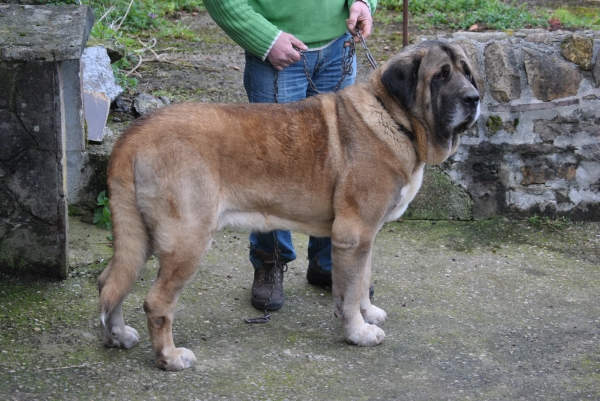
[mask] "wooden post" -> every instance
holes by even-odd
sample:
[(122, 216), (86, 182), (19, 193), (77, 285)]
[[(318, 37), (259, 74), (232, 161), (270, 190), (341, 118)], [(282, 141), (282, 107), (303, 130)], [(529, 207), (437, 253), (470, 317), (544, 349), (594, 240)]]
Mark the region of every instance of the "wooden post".
[(403, 47), (406, 47), (408, 44), (408, 0), (403, 0)]

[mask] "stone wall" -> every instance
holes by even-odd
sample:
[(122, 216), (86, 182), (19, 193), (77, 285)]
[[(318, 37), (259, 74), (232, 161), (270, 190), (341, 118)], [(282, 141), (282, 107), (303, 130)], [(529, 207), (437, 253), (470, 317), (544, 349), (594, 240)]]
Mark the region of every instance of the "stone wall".
[[(438, 218), (481, 219), (500, 215), (519, 217), (540, 214), (554, 217), (561, 215), (577, 220), (600, 220), (600, 32), (549, 32), (542, 30), (525, 30), (512, 33), (457, 33), (436, 38), (460, 43), (467, 51), (477, 70), (479, 87), (483, 95), (481, 116), (477, 124), (463, 136), (458, 152), (439, 168), (428, 169), (423, 188), (407, 212), (407, 218)], [(448, 184), (455, 184), (449, 196)], [(445, 187), (435, 184), (445, 180)]]

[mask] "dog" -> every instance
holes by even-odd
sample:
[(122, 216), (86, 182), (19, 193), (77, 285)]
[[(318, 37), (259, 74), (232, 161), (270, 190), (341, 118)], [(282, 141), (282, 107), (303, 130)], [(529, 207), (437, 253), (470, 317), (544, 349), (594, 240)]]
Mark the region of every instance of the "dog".
[(371, 73), (366, 83), (358, 83), (336, 93), (322, 94), (298, 102), (282, 104), (177, 104), (156, 110), (134, 121), (116, 141), (109, 162), (108, 181), (115, 254), (99, 278), (102, 341), (109, 347), (131, 348), (140, 340), (137, 330), (125, 325), (120, 306), (152, 253), (160, 260), (160, 270), (144, 304), (156, 366), (176, 372), (194, 364), (195, 354), (184, 348), (175, 348), (172, 336), (173, 318), (178, 295), (197, 270), (217, 231), (227, 226), (258, 231), (286, 229), (332, 239), (332, 291), (335, 315), (341, 319), (345, 341), (364, 347), (383, 343), (386, 313), (369, 301), (371, 254), (375, 236), (384, 223), (398, 219), (419, 190), (425, 164), (440, 164), (457, 150), (461, 134), (477, 120), (480, 112), (480, 96), (468, 57), (459, 45), (437, 41), (427, 41), (404, 48), (382, 67)]

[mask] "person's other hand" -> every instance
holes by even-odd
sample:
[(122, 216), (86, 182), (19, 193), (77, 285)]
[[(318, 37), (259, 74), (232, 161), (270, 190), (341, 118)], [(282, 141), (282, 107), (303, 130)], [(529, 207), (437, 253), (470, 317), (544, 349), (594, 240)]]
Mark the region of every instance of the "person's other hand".
[(356, 27), (360, 28), (361, 34), (365, 39), (369, 37), (371, 32), (373, 22), (368, 6), (362, 1), (357, 0), (351, 5), (349, 12), (349, 17), (346, 21), (347, 27), (350, 32), (354, 35), (354, 41), (359, 43), (359, 39), (356, 35)]
[(282, 32), (267, 56), (267, 58), (276, 70), (280, 71), (301, 59), (299, 52), (295, 48), (302, 50), (307, 50), (308, 48), (305, 44), (294, 36), (288, 33)]

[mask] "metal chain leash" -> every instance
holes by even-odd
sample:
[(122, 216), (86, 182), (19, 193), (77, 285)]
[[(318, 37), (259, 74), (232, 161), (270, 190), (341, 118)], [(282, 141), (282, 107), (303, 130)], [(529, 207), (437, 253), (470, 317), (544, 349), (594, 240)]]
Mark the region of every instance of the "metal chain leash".
[(366, 44), (366, 41), (361, 34), (359, 29), (356, 30), (356, 31), (359, 38), (361, 44), (365, 52), (368, 61), (373, 69), (377, 69), (379, 67), (378, 66), (374, 58), (370, 52)]
[[(349, 42), (348, 49), (346, 55), (342, 57), (341, 78), (333, 90), (333, 92), (337, 92), (341, 86), (345, 78), (351, 75), (353, 71), (352, 62), (356, 52), (355, 43), (352, 38)], [(303, 69), (307, 79), (310, 89), (316, 93), (323, 93), (318, 90), (311, 77), (309, 68), (306, 59), (305, 52), (295, 48), (298, 52), (303, 62)], [(366, 44), (366, 41), (358, 28), (356, 32), (362, 46), (365, 51), (366, 57), (373, 69), (377, 69), (377, 64), (370, 52)], [(274, 82), (274, 89), (275, 103), (278, 103), (278, 77), (279, 71), (276, 71)], [(346, 47), (343, 48), (342, 52), (345, 52)]]

